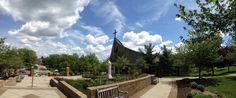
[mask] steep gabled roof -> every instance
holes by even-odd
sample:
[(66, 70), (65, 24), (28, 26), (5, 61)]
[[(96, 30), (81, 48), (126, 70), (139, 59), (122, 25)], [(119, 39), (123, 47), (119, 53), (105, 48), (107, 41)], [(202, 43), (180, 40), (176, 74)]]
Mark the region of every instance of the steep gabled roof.
[(129, 60), (130, 64), (133, 64), (137, 61), (135, 60), (144, 56), (145, 55), (141, 53), (130, 49), (126, 47), (116, 38), (114, 38), (113, 46), (112, 49), (111, 54), (109, 60), (113, 63), (115, 63), (117, 58), (123, 56), (127, 58)]

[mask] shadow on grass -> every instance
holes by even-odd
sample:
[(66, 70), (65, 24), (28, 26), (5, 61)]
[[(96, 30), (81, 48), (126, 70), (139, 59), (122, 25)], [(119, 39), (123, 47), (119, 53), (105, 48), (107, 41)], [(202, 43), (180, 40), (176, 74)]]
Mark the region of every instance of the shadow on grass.
[[(186, 78), (181, 80), (176, 81), (177, 85), (177, 90), (178, 88), (177, 94), (177, 98), (186, 98), (188, 93), (190, 93), (191, 89), (190, 86), (191, 82), (196, 82), (196, 83), (204, 85), (205, 87), (210, 86), (218, 86), (220, 84), (221, 80), (217, 79), (207, 78), (203, 78), (199, 80), (200, 79), (190, 79)], [(234, 78), (235, 80), (236, 82), (236, 77)]]
[(215, 75), (216, 76), (225, 75), (233, 73), (236, 73), (236, 69), (235, 71), (233, 71), (222, 73)]
[(235, 81), (236, 81), (236, 77), (232, 76), (233, 77), (227, 77), (227, 78), (232, 80)]

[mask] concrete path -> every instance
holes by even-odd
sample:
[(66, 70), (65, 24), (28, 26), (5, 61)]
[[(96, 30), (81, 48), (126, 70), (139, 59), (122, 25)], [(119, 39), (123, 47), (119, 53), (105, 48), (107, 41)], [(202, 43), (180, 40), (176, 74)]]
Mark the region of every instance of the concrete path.
[[(33, 84), (34, 88), (50, 88), (49, 81), (54, 77), (42, 76), (40, 77), (34, 77), (33, 80)], [(32, 78), (33, 77), (25, 76), (23, 80), (21, 82), (17, 83), (16, 87), (32, 87)]]
[[(167, 97), (171, 98), (175, 98), (177, 97), (173, 97), (177, 95), (169, 96), (169, 95), (171, 91), (172, 90), (172, 92), (176, 92), (177, 94), (177, 89), (173, 89), (174, 88), (176, 88), (176, 85), (174, 84), (177, 80), (181, 80), (185, 78), (194, 79), (199, 77), (181, 77), (177, 78), (161, 78), (159, 79), (159, 83), (153, 87), (152, 87), (147, 91), (145, 91), (145, 93), (140, 97), (138, 98), (169, 98)], [(232, 76), (236, 76), (236, 74), (227, 74), (229, 75), (215, 76), (213, 77), (219, 77)], [(213, 78), (211, 77), (203, 77), (206, 78)], [(140, 91), (140, 93), (143, 92), (143, 91)]]
[(171, 90), (172, 86), (172, 81), (174, 81), (170, 78), (160, 78), (159, 81), (160, 82), (153, 87), (140, 97), (141, 98), (168, 98), (168, 96)]
[(20, 83), (18, 83), (14, 86), (5, 85), (5, 86), (0, 89), (0, 98), (66, 98), (66, 96), (56, 88), (54, 87), (50, 87), (49, 82), (52, 77), (43, 76), (41, 77), (34, 77), (33, 88), (32, 87), (32, 77), (26, 76), (25, 77)]

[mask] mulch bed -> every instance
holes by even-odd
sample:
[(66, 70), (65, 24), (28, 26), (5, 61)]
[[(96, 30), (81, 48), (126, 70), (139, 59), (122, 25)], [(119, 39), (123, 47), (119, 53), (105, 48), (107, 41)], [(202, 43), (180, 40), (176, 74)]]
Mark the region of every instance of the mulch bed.
[(192, 90), (191, 89), (189, 86), (189, 81), (181, 80), (179, 80), (175, 83), (177, 83), (177, 98), (186, 98), (188, 93)]

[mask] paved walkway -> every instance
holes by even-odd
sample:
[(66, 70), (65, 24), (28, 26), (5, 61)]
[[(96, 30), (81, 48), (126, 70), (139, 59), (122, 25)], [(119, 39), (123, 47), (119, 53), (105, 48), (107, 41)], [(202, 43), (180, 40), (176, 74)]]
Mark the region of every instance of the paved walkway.
[[(49, 85), (49, 81), (54, 77), (42, 76), (40, 77), (34, 77), (33, 80), (34, 85), (33, 83), (34, 88), (49, 88), (52, 86)], [(23, 80), (21, 82), (17, 83), (16, 87), (32, 87), (32, 78), (33, 77), (25, 76)]]
[[(176, 85), (175, 84), (174, 85), (175, 81), (185, 79), (183, 78), (188, 78), (192, 79), (197, 78), (199, 77), (181, 77), (177, 78), (161, 78), (159, 79), (159, 83), (156, 85), (149, 87), (147, 88), (151, 88), (149, 90), (145, 89), (137, 93), (141, 93), (144, 94), (140, 96), (140, 94), (133, 95), (136, 97), (130, 96), (133, 98), (138, 98), (137, 95), (139, 95), (139, 98), (176, 98), (177, 95), (175, 94), (170, 95), (171, 90), (173, 94), (174, 93), (177, 93)], [(236, 76), (236, 74), (227, 74), (229, 75), (215, 76), (213, 77), (219, 77), (232, 76)], [(211, 77), (203, 77), (206, 78), (213, 78)]]
[[(32, 89), (32, 77), (25, 76), (25, 77), (20, 83), (16, 83), (16, 85), (6, 85), (0, 89), (0, 98), (66, 98), (66, 96), (56, 88), (54, 87), (50, 87), (49, 82), (52, 77), (43, 76), (41, 77), (34, 77), (34, 84)], [(11, 83), (13, 82), (8, 82)]]
[(172, 86), (172, 81), (174, 81), (170, 78), (160, 78), (159, 81), (160, 82), (153, 87), (140, 97), (141, 98), (168, 98), (168, 96), (171, 90)]

